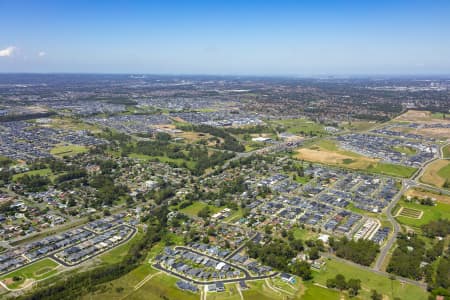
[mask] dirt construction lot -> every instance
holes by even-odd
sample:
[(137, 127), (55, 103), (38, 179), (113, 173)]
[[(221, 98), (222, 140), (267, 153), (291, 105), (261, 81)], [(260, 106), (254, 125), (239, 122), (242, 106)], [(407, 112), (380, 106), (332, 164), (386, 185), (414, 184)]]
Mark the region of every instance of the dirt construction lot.
[(443, 174), (442, 170), (447, 167), (450, 163), (450, 161), (448, 160), (436, 160), (428, 166), (424, 173), (420, 179), (422, 182), (436, 186), (441, 187), (443, 186), (446, 180), (446, 178)]

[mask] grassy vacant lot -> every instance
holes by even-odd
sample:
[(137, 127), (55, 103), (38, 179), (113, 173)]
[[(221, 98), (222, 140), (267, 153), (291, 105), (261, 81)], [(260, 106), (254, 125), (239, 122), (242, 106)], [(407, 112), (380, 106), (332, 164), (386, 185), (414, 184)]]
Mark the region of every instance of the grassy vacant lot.
[[(333, 278), (336, 274), (341, 274), (345, 276), (347, 280), (351, 278), (360, 279), (362, 288), (360, 293), (362, 299), (370, 299), (370, 291), (374, 289), (383, 294), (384, 298), (382, 299), (391, 299), (398, 297), (402, 299), (415, 300), (420, 300), (427, 299), (427, 292), (418, 287), (408, 284), (399, 282), (398, 280), (391, 282), (390, 278), (373, 273), (369, 271), (363, 270), (358, 267), (332, 259), (327, 261), (326, 269), (319, 272), (314, 272), (314, 281), (323, 285), (325, 285), (328, 278)], [(310, 299), (329, 299), (327, 298), (307, 298)]]
[(157, 161), (167, 163), (173, 163), (177, 165), (177, 166), (181, 166), (184, 162), (189, 169), (193, 169), (195, 166), (195, 162), (189, 161), (179, 158), (180, 159), (175, 159), (164, 156), (151, 156), (142, 154), (134, 153), (130, 153), (129, 157), (138, 159), (146, 161)]
[(232, 283), (234, 284), (229, 284), (225, 285), (225, 292), (217, 293), (208, 293), (207, 298), (209, 300), (240, 300), (241, 298), (237, 289), (236, 284)]
[(127, 297), (130, 299), (137, 299), (156, 300), (165, 299), (161, 297), (162, 296), (168, 297), (166, 299), (184, 299), (188, 300), (193, 299), (198, 300), (200, 295), (197, 293), (185, 292), (177, 288), (175, 284), (179, 279), (164, 274), (160, 274), (155, 276), (151, 279), (147, 281), (144, 285), (132, 293)]
[(413, 227), (419, 227), (424, 224), (426, 224), (433, 220), (436, 220), (440, 218), (446, 218), (450, 219), (450, 204), (443, 203), (438, 201), (435, 206), (430, 206), (407, 202), (402, 200), (399, 203), (400, 206), (411, 209), (423, 211), (423, 215), (420, 219), (410, 218), (412, 217), (401, 216), (395, 217), (399, 222), (405, 225)]
[(373, 173), (377, 173), (401, 177), (410, 177), (417, 169), (409, 167), (384, 163), (380, 163), (378, 159), (370, 158), (361, 155), (353, 152), (341, 149), (338, 146), (333, 140), (321, 140), (305, 148), (298, 149), (294, 157), (299, 159), (342, 167), (351, 169), (367, 171)]
[(310, 120), (300, 118), (298, 119), (293, 119), (275, 120), (269, 122), (272, 126), (280, 132), (286, 131), (286, 132), (294, 134), (306, 135), (307, 136), (311, 134), (317, 135), (321, 135), (326, 134), (326, 132), (323, 125), (314, 122)]
[(420, 180), (425, 183), (433, 185), (438, 187), (442, 187), (446, 180), (450, 180), (450, 160), (437, 160), (428, 165)]
[(244, 299), (257, 300), (269, 300), (273, 299), (276, 300), (280, 300), (285, 299), (286, 295), (275, 291), (269, 288), (265, 282), (263, 281), (255, 281), (253, 282), (249, 282), (246, 284), (250, 287), (249, 288), (248, 290), (242, 291), (244, 298)]
[(444, 158), (450, 158), (450, 145), (446, 145), (448, 146), (443, 147), (442, 151), (443, 153)]
[(0, 166), (3, 165), (10, 165), (12, 162), (8, 157), (2, 156), (0, 154)]
[(200, 201), (196, 201), (198, 202), (195, 202), (191, 205), (180, 210), (180, 212), (184, 213), (191, 216), (197, 216), (198, 212), (205, 207), (209, 206), (210, 210), (211, 210), (212, 214), (216, 213), (222, 210), (224, 208), (222, 207), (218, 207), (206, 204), (206, 203)]
[(101, 132), (101, 129), (97, 126), (90, 124), (84, 122), (80, 120), (68, 117), (56, 117), (51, 120), (50, 127), (61, 129), (72, 130), (74, 131), (85, 130), (95, 133)]
[(310, 283), (305, 286), (306, 290), (302, 297), (299, 299), (304, 300), (312, 300), (321, 299), (340, 300), (347, 299), (346, 295), (340, 293), (340, 292), (326, 288), (313, 284)]
[(50, 152), (52, 155), (60, 157), (67, 156), (72, 156), (80, 153), (84, 153), (88, 151), (88, 148), (84, 146), (78, 145), (61, 145), (54, 147)]
[(25, 175), (29, 175), (29, 176), (33, 175), (50, 176), (52, 175), (52, 173), (51, 169), (47, 168), (44, 169), (27, 171), (27, 172), (16, 174), (12, 178), (14, 182)]
[(304, 240), (314, 239), (318, 237), (318, 233), (313, 232), (310, 230), (297, 227), (293, 229), (294, 238)]
[(356, 131), (366, 131), (378, 124), (374, 121), (354, 121), (350, 123), (348, 122), (341, 122), (343, 123), (339, 124), (339, 127), (345, 130)]
[(228, 217), (223, 220), (226, 222), (233, 223), (240, 220), (243, 216), (243, 209), (239, 207), (239, 209), (235, 211)]
[(422, 122), (427, 121), (438, 120), (438, 119), (442, 120), (442, 114), (433, 114), (429, 111), (408, 110), (408, 111), (394, 119), (395, 121), (412, 122)]
[[(52, 260), (47, 258), (27, 266), (11, 273), (1, 276), (0, 280), (6, 284), (9, 288), (14, 289), (19, 288), (31, 280), (38, 280), (46, 278), (57, 273), (56, 268), (60, 265)], [(12, 279), (16, 276), (19, 280), (15, 281)]]
[[(436, 123), (440, 122), (445, 123), (450, 123), (450, 118), (443, 119), (443, 113), (432, 113), (428, 111), (420, 111), (410, 110), (405, 113), (394, 119), (394, 121), (406, 122), (429, 123), (431, 122)], [(420, 128), (418, 129), (408, 130), (409, 133), (417, 134), (426, 136), (430, 136), (443, 139), (446, 139), (450, 137), (450, 130), (447, 128)]]
[(108, 264), (120, 262), (128, 252), (131, 247), (134, 243), (136, 241), (142, 238), (144, 234), (140, 231), (138, 231), (135, 236), (124, 244), (117, 247), (99, 256), (100, 260), (104, 263), (108, 263)]
[(401, 153), (403, 153), (407, 155), (415, 155), (417, 153), (416, 149), (412, 148), (413, 147), (403, 146), (396, 146), (398, 147), (393, 147), (393, 150), (397, 151)]
[[(114, 280), (109, 283), (104, 285), (95, 292), (91, 294), (85, 296), (84, 299), (123, 299), (133, 293), (136, 286), (140, 283), (147, 277), (157, 273), (157, 270), (151, 268), (150, 264), (144, 264), (129, 273), (123, 276), (118, 279)], [(160, 299), (158, 298), (147, 298), (150, 299)], [(155, 295), (159, 298), (159, 293)]]

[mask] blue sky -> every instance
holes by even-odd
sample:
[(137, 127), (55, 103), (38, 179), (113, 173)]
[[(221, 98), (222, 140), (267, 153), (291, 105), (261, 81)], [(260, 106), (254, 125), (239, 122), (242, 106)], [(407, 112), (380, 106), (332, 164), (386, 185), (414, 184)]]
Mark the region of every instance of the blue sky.
[(233, 0), (221, 1), (173, 1), (60, 0), (56, 1), (36, 0), (0, 0), (0, 72), (73, 72), (106, 73), (235, 74), (282, 75), (365, 74), (450, 74), (450, 1), (442, 0), (405, 1), (401, 0), (377, 1), (328, 0), (294, 1), (237, 1)]

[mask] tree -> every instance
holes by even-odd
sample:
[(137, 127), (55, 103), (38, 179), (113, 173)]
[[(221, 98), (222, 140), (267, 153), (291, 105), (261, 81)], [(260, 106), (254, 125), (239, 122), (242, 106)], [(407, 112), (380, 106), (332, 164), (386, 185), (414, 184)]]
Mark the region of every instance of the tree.
[(352, 297), (356, 296), (361, 288), (361, 280), (357, 279), (349, 279), (349, 281), (347, 283), (347, 287), (349, 291), (349, 295)]
[(341, 274), (337, 274), (335, 278), (336, 288), (340, 290), (345, 290), (347, 288), (347, 284), (345, 278), (345, 276)]
[(334, 278), (329, 278), (328, 280), (327, 278), (326, 285), (328, 288), (332, 288), (332, 289), (336, 288), (336, 282)]
[(302, 277), (303, 280), (308, 280), (312, 278), (312, 272), (310, 266), (307, 262), (303, 261), (296, 261), (292, 264), (291, 271), (292, 273), (298, 276)]
[(295, 240), (291, 240), (289, 244), (291, 248), (297, 251), (303, 251), (304, 249), (303, 241), (299, 239), (293, 239)]
[(311, 260), (315, 260), (319, 258), (320, 257), (318, 248), (314, 247), (312, 248), (310, 248), (309, 253), (308, 252), (309, 256), (309, 257)]
[(204, 219), (209, 217), (211, 212), (210, 208), (208, 207), (210, 206), (206, 206), (200, 210), (197, 214), (198, 217), (204, 218)]
[(374, 300), (382, 300), (383, 298), (382, 294), (377, 292), (376, 290), (372, 290), (371, 293), (371, 299)]

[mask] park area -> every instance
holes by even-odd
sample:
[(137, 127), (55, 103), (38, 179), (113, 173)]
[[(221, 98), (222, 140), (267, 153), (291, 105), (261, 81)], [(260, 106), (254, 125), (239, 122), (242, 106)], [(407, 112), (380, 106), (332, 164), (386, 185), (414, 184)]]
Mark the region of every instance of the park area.
[(21, 288), (37, 280), (41, 280), (49, 277), (57, 273), (60, 265), (52, 259), (47, 258), (34, 263), (33, 263), (22, 268), (2, 276), (0, 279), (8, 288), (12, 289), (16, 289)]
[[(434, 220), (443, 219), (450, 219), (450, 196), (439, 195), (422, 191), (418, 191), (413, 189), (408, 191), (404, 194), (418, 200), (407, 200), (403, 199), (399, 202), (399, 206), (396, 214), (396, 218), (401, 224), (415, 228), (417, 228)], [(426, 205), (420, 204), (420, 199), (428, 199), (434, 199), (434, 205)]]
[(84, 153), (88, 151), (88, 149), (86, 146), (76, 145), (67, 145), (63, 144), (65, 145), (59, 145), (53, 148), (50, 152), (53, 155), (59, 157), (69, 156), (73, 156), (77, 154)]

